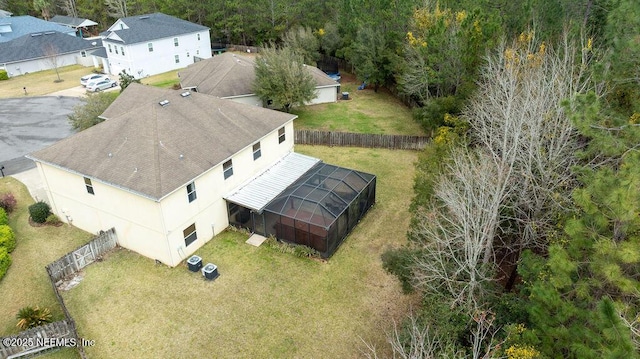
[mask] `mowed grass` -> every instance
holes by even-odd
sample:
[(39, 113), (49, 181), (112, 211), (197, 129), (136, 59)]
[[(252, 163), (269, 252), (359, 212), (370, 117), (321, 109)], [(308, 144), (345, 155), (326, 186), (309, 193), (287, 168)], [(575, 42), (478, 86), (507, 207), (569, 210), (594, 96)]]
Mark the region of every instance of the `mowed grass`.
[(60, 320), (64, 318), (62, 310), (57, 301), (46, 272), (45, 266), (68, 252), (85, 243), (91, 238), (91, 234), (68, 225), (57, 227), (48, 226), (40, 227), (32, 227), (28, 221), (29, 216), (28, 207), (34, 202), (26, 188), (22, 183), (10, 177), (0, 178), (0, 193), (12, 193), (17, 200), (18, 208), (9, 215), (9, 225), (13, 228), (17, 241), (17, 246), (11, 254), (12, 263), (6, 275), (0, 282), (0, 335), (5, 335), (18, 333), (16, 315), (21, 307), (34, 306), (46, 307), (50, 309), (54, 320)]
[(348, 77), (342, 79), (341, 92), (349, 92), (350, 100), (339, 100), (335, 103), (306, 106), (295, 109), (291, 112), (299, 116), (294, 122), (295, 129), (301, 129), (350, 132), (376, 134), (419, 135), (426, 135), (420, 125), (413, 120), (410, 109), (402, 104), (403, 103), (382, 88), (376, 93), (370, 87), (363, 90), (357, 90), (358, 84)]
[(175, 70), (164, 73), (147, 77), (142, 79), (141, 83), (157, 87), (165, 88), (169, 88), (176, 84), (179, 84), (179, 79), (177, 75), (179, 70)]
[(89, 357), (98, 358), (344, 358), (362, 357), (363, 339), (379, 348), (385, 347), (385, 332), (391, 329), (393, 320), (400, 320), (415, 298), (403, 295), (397, 280), (382, 269), (380, 255), (388, 247), (398, 246), (404, 242), (410, 216), (407, 209), (412, 195), (412, 185), (417, 152), (373, 149), (296, 146), (298, 152), (319, 157), (331, 163), (377, 174), (377, 202), (328, 262), (299, 258), (278, 251), (265, 245), (256, 248), (245, 243), (247, 234), (229, 230), (216, 237), (196, 252), (206, 261), (217, 264), (221, 276), (213, 282), (205, 281), (201, 274), (188, 271), (186, 265), (169, 268), (125, 249), (115, 250), (105, 260), (86, 267), (81, 285), (63, 294), (83, 338), (95, 340), (96, 345), (86, 349)]
[(80, 78), (85, 75), (92, 73), (93, 68), (76, 65), (58, 68), (58, 71), (62, 82), (55, 82), (58, 78), (54, 70), (49, 70), (26, 74), (27, 75), (16, 76), (4, 81), (0, 81), (0, 98), (24, 97), (25, 95), (23, 88), (26, 87), (28, 96), (40, 96), (67, 89), (74, 87), (80, 86)]

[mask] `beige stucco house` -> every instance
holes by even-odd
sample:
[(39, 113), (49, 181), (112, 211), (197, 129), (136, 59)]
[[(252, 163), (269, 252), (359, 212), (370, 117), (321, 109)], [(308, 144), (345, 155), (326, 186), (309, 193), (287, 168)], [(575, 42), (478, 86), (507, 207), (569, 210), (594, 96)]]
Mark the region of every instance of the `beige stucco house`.
[(229, 224), (226, 204), (223, 196), (262, 172), (289, 157), (305, 158), (293, 153), (293, 115), (262, 108), (256, 108), (202, 94), (168, 90), (132, 83), (102, 115), (108, 120), (28, 156), (35, 162), (47, 190), (48, 200), (53, 212), (66, 222), (92, 233), (115, 227), (119, 245), (174, 267)]
[[(232, 100), (236, 102), (259, 106), (264, 104), (254, 92), (252, 87), (255, 80), (255, 62), (253, 57), (239, 55), (232, 53), (224, 53), (195, 63), (178, 72), (181, 88)], [(312, 76), (316, 84), (316, 96), (309, 105), (336, 102), (341, 85), (315, 66), (305, 66)]]

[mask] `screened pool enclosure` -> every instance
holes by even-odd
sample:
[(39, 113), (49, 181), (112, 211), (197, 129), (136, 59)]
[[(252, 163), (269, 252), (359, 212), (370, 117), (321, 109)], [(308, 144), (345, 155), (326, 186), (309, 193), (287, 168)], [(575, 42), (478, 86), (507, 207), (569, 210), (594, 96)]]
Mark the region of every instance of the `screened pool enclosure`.
[[(270, 179), (282, 184), (283, 178), (272, 172), (261, 178), (263, 187), (250, 183), (239, 191), (226, 197), (230, 224), (241, 227), (265, 236), (274, 236), (281, 241), (305, 245), (315, 249), (325, 258), (330, 257), (346, 237), (375, 202), (376, 177), (374, 175), (327, 164), (316, 159), (312, 162), (310, 157), (294, 154), (290, 161), (306, 160), (306, 164), (281, 163), (277, 165), (292, 166), (302, 174), (294, 174), (287, 186), (275, 195), (262, 197), (264, 205), (253, 203), (251, 199), (245, 200), (238, 193), (244, 191), (246, 198), (263, 194), (265, 188), (273, 189), (268, 186)], [(279, 172), (276, 167), (273, 172)]]

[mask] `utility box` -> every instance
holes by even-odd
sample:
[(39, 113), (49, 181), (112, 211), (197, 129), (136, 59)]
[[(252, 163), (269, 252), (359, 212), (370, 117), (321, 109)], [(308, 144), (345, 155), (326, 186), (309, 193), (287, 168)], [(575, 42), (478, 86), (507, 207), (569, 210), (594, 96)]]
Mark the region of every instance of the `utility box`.
[(211, 263), (207, 263), (201, 270), (204, 277), (208, 280), (212, 280), (216, 279), (219, 275), (218, 271), (217, 266)]
[(342, 92), (342, 100), (349, 100), (349, 92)]
[(202, 267), (202, 258), (196, 255), (192, 255), (187, 261), (189, 270), (193, 272), (198, 272)]

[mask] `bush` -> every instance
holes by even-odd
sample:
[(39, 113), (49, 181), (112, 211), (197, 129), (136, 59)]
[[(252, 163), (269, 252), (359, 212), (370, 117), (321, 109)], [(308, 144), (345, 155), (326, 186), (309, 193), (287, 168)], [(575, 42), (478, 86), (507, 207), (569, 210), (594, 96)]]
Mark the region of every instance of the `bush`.
[(9, 254), (6, 248), (2, 247), (0, 247), (0, 280), (5, 276), (12, 262), (11, 256)]
[(0, 81), (6, 80), (10, 79), (9, 78), (8, 74), (6, 70), (0, 70)]
[(17, 202), (13, 194), (9, 193), (5, 193), (1, 195), (0, 196), (0, 208), (3, 208), (6, 212), (8, 214), (14, 211), (17, 205)]
[(413, 292), (414, 288), (412, 284), (412, 270), (411, 272), (412, 259), (414, 252), (408, 248), (404, 247), (403, 248), (387, 250), (383, 253), (381, 257), (383, 264), (383, 268), (389, 273), (397, 276), (401, 283), (402, 289), (405, 294)]
[(62, 222), (56, 215), (52, 213), (46, 219), (46, 224), (53, 225), (58, 225), (62, 223)]
[(0, 206), (0, 225), (7, 225), (8, 223), (8, 217), (6, 212), (3, 207), (2, 209)]
[(438, 128), (444, 125), (444, 118), (445, 114), (458, 115), (462, 106), (462, 105), (460, 100), (453, 96), (446, 96), (448, 97), (435, 98), (431, 99), (425, 103), (423, 107), (415, 108), (413, 111), (413, 116), (415, 121), (421, 124), (426, 133), (430, 133), (434, 131)]
[(40, 201), (28, 207), (31, 218), (34, 222), (39, 223), (45, 223), (47, 218), (51, 214), (50, 207), (46, 202)]
[(16, 315), (16, 319), (18, 319), (17, 327), (23, 330), (43, 325), (51, 322), (52, 317), (49, 308), (40, 308), (36, 306), (35, 308), (28, 306), (19, 310), (18, 314)]
[(13, 251), (16, 246), (16, 242), (15, 235), (11, 227), (7, 225), (0, 225), (0, 247), (4, 247), (9, 253)]

